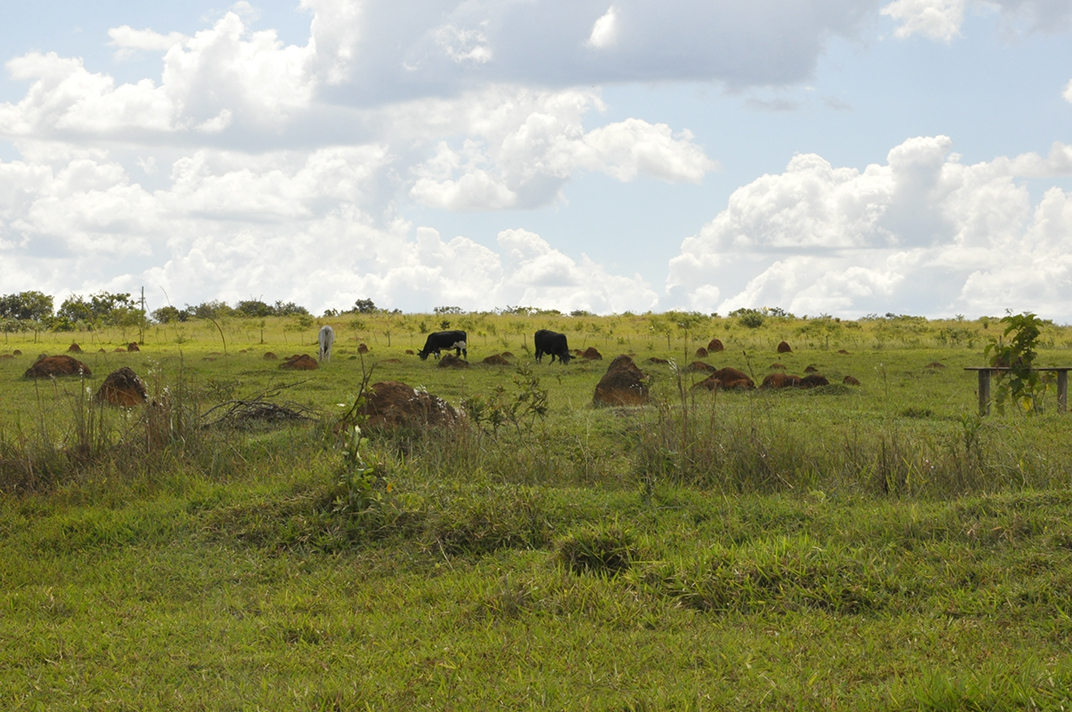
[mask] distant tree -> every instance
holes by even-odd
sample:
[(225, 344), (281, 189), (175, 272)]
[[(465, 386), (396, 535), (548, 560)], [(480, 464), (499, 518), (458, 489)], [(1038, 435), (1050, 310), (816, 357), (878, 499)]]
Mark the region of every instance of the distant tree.
[(53, 315), (53, 297), (38, 291), (25, 291), (0, 297), (0, 319), (13, 319), (23, 321), (42, 321)]
[(112, 325), (127, 321), (130, 312), (137, 311), (137, 306), (129, 293), (112, 293), (101, 291), (90, 296), (88, 303), (94, 319), (102, 323)]
[(762, 326), (765, 320), (764, 311), (750, 308), (740, 308), (730, 312), (729, 317), (736, 317), (739, 323), (748, 328), (754, 329)]
[(433, 313), (437, 315), (458, 314), (462, 314), (463, 310), (457, 306), (438, 306), (433, 309)]
[(274, 315), (274, 309), (263, 301), (257, 300), (244, 300), (238, 302), (235, 308), (237, 315), (242, 317), (261, 318)]
[(168, 305), (152, 312), (152, 317), (156, 322), (164, 324), (178, 322), (185, 322), (189, 316), (188, 312), (180, 310), (175, 307)]
[(72, 325), (81, 323), (82, 324), (91, 326), (94, 320), (93, 310), (81, 295), (72, 295), (61, 303), (60, 307), (57, 311), (56, 315), (58, 319)]
[(215, 319), (224, 316), (230, 316), (235, 312), (224, 302), (216, 300), (202, 303), (196, 306), (192, 307), (188, 305), (186, 310), (192, 316), (199, 318), (208, 318)]
[(51, 327), (56, 330), (67, 330), (76, 326), (91, 329), (101, 325), (127, 327), (137, 325), (145, 316), (132, 299), (130, 293), (111, 293), (102, 291), (91, 295), (88, 299), (76, 294), (65, 299), (56, 314), (57, 318)]
[(355, 300), (353, 311), (360, 313), (376, 313), (378, 310), (372, 299), (368, 298)]
[(292, 302), (288, 302), (276, 301), (274, 308), (274, 314), (277, 316), (311, 316), (307, 309)]

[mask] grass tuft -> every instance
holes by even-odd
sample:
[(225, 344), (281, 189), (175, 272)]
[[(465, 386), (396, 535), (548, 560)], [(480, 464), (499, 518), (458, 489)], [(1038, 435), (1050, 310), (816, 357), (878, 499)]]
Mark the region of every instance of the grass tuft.
[(556, 557), (569, 571), (579, 574), (584, 573), (602, 576), (615, 576), (631, 568), (634, 562), (642, 559), (634, 532), (615, 522), (608, 525), (587, 525), (567, 535), (557, 542), (555, 546)]

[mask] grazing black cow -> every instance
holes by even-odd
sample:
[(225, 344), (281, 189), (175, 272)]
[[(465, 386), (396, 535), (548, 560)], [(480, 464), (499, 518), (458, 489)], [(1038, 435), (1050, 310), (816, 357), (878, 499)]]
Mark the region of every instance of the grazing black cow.
[(433, 354), (438, 360), (441, 350), (455, 350), (457, 356), (463, 356), (467, 359), (467, 335), (465, 331), (459, 330), (433, 332), (428, 335), (424, 348), (417, 353), (421, 360), (426, 360), (429, 354)]
[(536, 351), (536, 360), (540, 362), (544, 353), (551, 354), (551, 363), (558, 357), (561, 363), (568, 364), (571, 358), (566, 335), (545, 329), (541, 329), (534, 334), (534, 343)]

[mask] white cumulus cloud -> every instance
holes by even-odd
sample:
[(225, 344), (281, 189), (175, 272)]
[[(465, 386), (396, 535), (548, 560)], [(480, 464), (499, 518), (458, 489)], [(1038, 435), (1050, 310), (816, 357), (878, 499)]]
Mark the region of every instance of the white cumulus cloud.
[(1072, 161), (1064, 144), (1055, 144), (1047, 158), (1032, 154), (969, 165), (961, 164), (947, 136), (913, 138), (890, 150), (886, 163), (863, 168), (837, 168), (815, 154), (797, 155), (782, 174), (766, 175), (735, 191), (724, 209), (696, 235), (684, 240), (680, 254), (671, 260), (667, 290), (699, 309), (725, 311), (741, 307), (780, 306), (796, 313), (835, 312), (848, 315), (890, 311), (938, 315), (966, 312), (1000, 314), (1007, 308), (1029, 308), (1061, 314), (1072, 308), (1072, 261), (1064, 256), (1072, 253), (1072, 197), (1053, 187), (1036, 207), (1018, 176), (1072, 174)]
[(591, 47), (598, 49), (602, 49), (611, 46), (617, 41), (618, 29), (618, 21), (615, 9), (612, 5), (604, 14), (595, 21), (586, 44)]
[[(443, 140), (437, 144), (434, 155), (414, 167), (415, 182), (410, 194), (415, 200), (431, 206), (458, 210), (497, 209), (540, 206), (556, 199), (569, 177), (577, 170), (600, 172), (624, 182), (642, 175), (670, 182), (699, 182), (706, 173), (718, 167), (685, 130), (676, 134), (666, 124), (651, 124), (638, 118), (616, 122), (585, 132), (581, 121), (590, 107), (602, 107), (597, 96), (577, 91), (522, 93), (508, 99), (485, 103), (478, 98), (458, 104), (466, 110), (456, 123), (474, 136), (455, 148)], [(442, 117), (455, 113), (440, 102), (435, 115)]]
[(32, 288), (57, 293), (158, 285), (178, 304), (218, 298), (233, 301), (263, 294), (317, 308), (350, 306), (358, 297), (409, 310), (428, 309), (430, 304), (453, 304), (476, 310), (514, 304), (600, 312), (649, 309), (659, 301), (656, 293), (642, 277), (615, 275), (587, 257), (573, 258), (534, 233), (519, 229), (502, 231), (495, 246), (484, 246), (462, 235), (445, 240), (432, 227), (415, 227), (398, 217), (371, 215), (375, 193), (393, 159), (386, 145), (368, 145), (264, 154), (251, 161), (245, 154), (202, 149), (173, 162), (166, 187), (150, 191), (133, 180), (122, 166), (106, 157), (52, 157), (54, 165), (0, 161), (0, 263)]
[(75, 140), (120, 139), (126, 142), (149, 141), (194, 130), (206, 134), (219, 134), (233, 125), (259, 133), (276, 134), (290, 119), (310, 109), (319, 84), (338, 78), (340, 41), (322, 41), (332, 49), (325, 66), (314, 35), (306, 46), (283, 45), (274, 31), (251, 31), (237, 12), (227, 12), (213, 26), (189, 37), (176, 33), (164, 34), (122, 26), (108, 31), (120, 52), (137, 49), (154, 50), (163, 54), (163, 68), (158, 82), (148, 78), (132, 83), (117, 84), (111, 76), (88, 70), (81, 59), (60, 57), (55, 53), (34, 52), (9, 60), (6, 66), (13, 79), (32, 84), (24, 98), (16, 103), (0, 103), (0, 135)]
[(881, 13), (901, 23), (894, 32), (898, 38), (905, 38), (915, 34), (921, 34), (932, 39), (939, 39), (947, 42), (960, 35), (960, 29), (964, 18), (965, 0), (896, 0), (882, 8)]
[(985, 14), (996, 10), (1000, 11), (1004, 29), (1013, 33), (1026, 32), (1055, 33), (1072, 28), (1072, 4), (1061, 0), (895, 0), (881, 8), (881, 13), (900, 23), (895, 30), (895, 36), (903, 39), (918, 33), (928, 38), (948, 42), (960, 35), (967, 8)]
[(127, 25), (109, 29), (108, 34), (111, 39), (110, 45), (118, 48), (116, 52), (117, 59), (124, 59), (138, 50), (164, 53), (175, 45), (181, 44), (188, 40), (187, 36), (178, 32), (171, 32), (166, 35), (158, 33), (148, 29), (137, 30)]

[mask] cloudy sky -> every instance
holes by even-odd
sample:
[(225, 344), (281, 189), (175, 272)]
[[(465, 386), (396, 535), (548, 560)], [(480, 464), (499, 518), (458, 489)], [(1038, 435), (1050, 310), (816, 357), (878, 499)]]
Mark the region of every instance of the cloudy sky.
[(55, 294), (145, 290), (150, 307), (248, 299), (296, 301), (318, 312), (370, 297), (380, 306), (418, 312), (449, 304), (471, 310), (521, 305), (603, 313), (775, 306), (800, 314), (854, 317), (874, 312), (972, 316), (1030, 310), (1065, 323), (1072, 321), (1072, 3), (1067, 0), (635, 0), (252, 0), (238, 3), (50, 0), (0, 2), (0, 294), (36, 288)]

